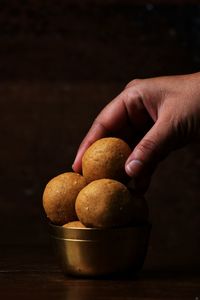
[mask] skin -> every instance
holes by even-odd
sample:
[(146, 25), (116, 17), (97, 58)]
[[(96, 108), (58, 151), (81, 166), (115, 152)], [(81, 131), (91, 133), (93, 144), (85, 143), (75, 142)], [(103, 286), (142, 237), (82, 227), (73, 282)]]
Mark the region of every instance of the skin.
[(74, 171), (81, 172), (81, 163), (82, 157), (87, 148), (95, 141), (103, 137), (111, 135), (120, 137), (128, 142), (132, 149), (132, 151), (125, 164), (126, 173), (131, 177), (135, 179), (136, 189), (145, 191), (149, 185), (151, 177), (158, 163), (172, 151), (181, 147), (199, 137), (200, 129), (200, 72), (192, 74), (177, 76), (169, 76), (145, 79), (137, 79), (130, 82), (120, 94), (105, 107), (95, 119), (89, 131), (79, 147), (73, 166)]

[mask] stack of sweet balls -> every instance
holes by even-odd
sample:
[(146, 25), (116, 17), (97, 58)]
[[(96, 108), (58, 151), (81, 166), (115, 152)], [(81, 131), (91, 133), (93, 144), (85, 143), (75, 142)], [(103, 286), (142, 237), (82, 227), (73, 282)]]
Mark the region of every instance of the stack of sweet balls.
[(143, 196), (136, 196), (126, 185), (128, 182), (128, 177), (125, 172), (125, 163), (131, 152), (130, 147), (122, 140), (118, 138), (110, 137), (100, 139), (93, 143), (85, 152), (82, 159), (82, 171), (83, 175), (73, 172), (67, 172), (59, 175), (49, 181), (45, 188), (43, 195), (43, 206), (48, 218), (53, 224), (63, 226), (69, 228), (108, 228), (129, 226), (146, 223), (148, 220), (148, 206)]

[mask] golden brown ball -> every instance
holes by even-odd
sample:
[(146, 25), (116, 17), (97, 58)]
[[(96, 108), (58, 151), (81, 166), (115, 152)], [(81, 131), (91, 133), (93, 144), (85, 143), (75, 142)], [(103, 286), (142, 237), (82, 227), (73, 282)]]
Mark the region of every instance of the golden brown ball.
[(88, 183), (94, 180), (105, 178), (113, 179), (117, 180), (122, 181), (127, 177), (125, 170), (125, 163), (127, 159), (131, 152), (130, 147), (122, 140), (118, 138), (111, 137), (107, 138), (103, 138), (93, 143), (86, 151), (83, 156), (82, 161), (82, 167), (83, 175), (86, 179)]
[(62, 225), (68, 222), (72, 221), (77, 220), (77, 216), (75, 210), (75, 201), (78, 194), (86, 185), (86, 181), (84, 177), (77, 173), (68, 172), (59, 175), (49, 181), (45, 188), (43, 195), (43, 206), (48, 218), (55, 224)]
[(77, 215), (80, 221), (87, 227), (107, 228), (108, 227), (118, 227), (127, 225), (131, 223), (133, 218), (133, 204), (130, 193), (125, 185), (117, 181), (109, 179), (101, 179), (92, 182), (82, 189), (78, 195), (76, 200), (75, 207)]
[(87, 228), (79, 221), (71, 221), (73, 222), (69, 222), (63, 225), (63, 227), (68, 228)]

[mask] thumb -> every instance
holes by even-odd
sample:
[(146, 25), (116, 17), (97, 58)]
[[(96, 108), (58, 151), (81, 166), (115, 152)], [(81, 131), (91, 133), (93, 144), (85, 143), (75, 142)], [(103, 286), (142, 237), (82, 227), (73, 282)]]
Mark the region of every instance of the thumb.
[(131, 154), (127, 160), (125, 166), (126, 173), (131, 177), (137, 177), (143, 174), (148, 173), (152, 173), (159, 161), (160, 161), (170, 152), (171, 148), (171, 142), (173, 131), (171, 127), (168, 122), (161, 121), (157, 121), (151, 129), (147, 133), (143, 138), (136, 146)]

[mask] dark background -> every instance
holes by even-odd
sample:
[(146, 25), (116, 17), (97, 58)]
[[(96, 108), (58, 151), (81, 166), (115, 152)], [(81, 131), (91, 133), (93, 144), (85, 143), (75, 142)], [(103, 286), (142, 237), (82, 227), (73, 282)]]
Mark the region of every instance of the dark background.
[[(43, 190), (49, 179), (62, 172), (70, 170), (78, 146), (94, 118), (103, 106), (119, 93), (130, 80), (137, 78), (188, 73), (198, 71), (200, 66), (200, 6), (197, 1), (101, 1), (38, 1), (2, 1), (0, 3), (0, 177), (0, 246), (7, 245), (11, 250), (13, 245), (38, 247), (50, 247), (41, 203)], [(160, 165), (153, 178), (152, 183), (146, 195), (153, 225), (150, 245), (145, 268), (163, 269), (200, 269), (200, 189), (199, 185), (200, 151), (200, 143), (196, 142), (172, 154)]]

